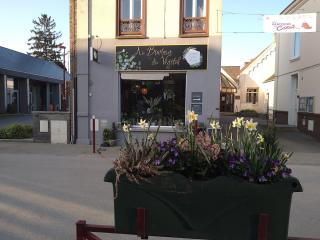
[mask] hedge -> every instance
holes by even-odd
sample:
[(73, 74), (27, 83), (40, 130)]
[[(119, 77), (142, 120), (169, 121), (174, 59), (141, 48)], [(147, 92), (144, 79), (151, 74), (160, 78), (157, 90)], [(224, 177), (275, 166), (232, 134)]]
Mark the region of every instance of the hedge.
[(32, 126), (28, 125), (25, 125), (16, 124), (3, 128), (0, 129), (0, 139), (17, 139), (32, 138), (33, 135), (32, 132), (33, 131)]

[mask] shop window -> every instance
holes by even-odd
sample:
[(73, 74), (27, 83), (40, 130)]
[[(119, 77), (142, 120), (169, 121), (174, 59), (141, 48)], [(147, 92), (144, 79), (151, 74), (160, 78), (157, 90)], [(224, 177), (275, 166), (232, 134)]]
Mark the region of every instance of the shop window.
[(258, 92), (259, 94), (258, 88), (248, 88), (246, 94), (246, 102), (249, 103), (256, 104), (258, 101)]
[(294, 32), (293, 38), (293, 42), (292, 55), (292, 59), (296, 59), (300, 57), (301, 41), (301, 34), (300, 32), (296, 32), (295, 34)]
[(127, 80), (121, 79), (121, 121), (130, 123), (132, 125), (136, 125), (141, 118), (146, 119), (153, 125), (170, 126), (174, 125), (177, 121), (184, 122), (185, 118), (185, 89), (186, 85), (185, 74), (171, 74), (162, 80)]
[(145, 37), (145, 18), (146, 0), (117, 0), (117, 37), (123, 37), (134, 38)]
[(208, 12), (209, 6), (209, 1), (207, 0), (181, 0), (180, 21), (180, 33), (181, 37), (186, 37), (191, 36), (189, 37), (198, 36), (207, 36), (209, 27), (208, 25), (209, 21), (208, 22), (209, 16), (208, 17), (209, 10)]
[(299, 100), (299, 112), (306, 112), (313, 113), (314, 105), (314, 97), (300, 97)]

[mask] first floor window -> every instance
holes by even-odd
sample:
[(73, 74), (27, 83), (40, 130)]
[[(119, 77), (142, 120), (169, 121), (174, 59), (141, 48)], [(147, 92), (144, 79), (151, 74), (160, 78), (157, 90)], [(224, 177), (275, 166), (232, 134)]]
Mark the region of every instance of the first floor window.
[(258, 101), (258, 92), (259, 94), (258, 88), (249, 88), (247, 89), (246, 98), (246, 102), (249, 103), (256, 104)]
[(175, 124), (175, 121), (184, 122), (185, 116), (185, 95), (186, 79), (185, 74), (171, 74), (162, 80), (141, 80), (137, 79), (127, 80), (121, 79), (121, 121), (136, 125), (141, 118), (145, 119), (153, 125), (171, 126)]
[(299, 112), (308, 112), (312, 113), (313, 111), (314, 101), (314, 97), (300, 97), (299, 100)]
[(293, 33), (293, 42), (292, 55), (292, 59), (296, 59), (296, 58), (300, 57), (301, 41), (301, 32), (297, 32)]
[(181, 29), (181, 34), (203, 33), (207, 33), (208, 29), (208, 18), (207, 14), (208, 2), (207, 0), (181, 0), (182, 12), (181, 20), (182, 24)]
[(145, 0), (117, 0), (118, 2), (118, 31), (117, 33), (119, 36), (124, 35), (143, 35), (145, 31), (145, 15), (143, 10), (145, 4)]

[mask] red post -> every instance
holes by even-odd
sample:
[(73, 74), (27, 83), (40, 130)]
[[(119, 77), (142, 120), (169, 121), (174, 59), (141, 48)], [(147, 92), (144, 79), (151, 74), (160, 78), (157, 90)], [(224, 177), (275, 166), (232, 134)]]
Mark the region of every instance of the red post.
[(258, 234), (258, 240), (266, 240), (268, 239), (267, 236), (268, 223), (269, 219), (269, 215), (267, 214), (260, 214), (259, 217)]
[(92, 123), (93, 128), (92, 126), (93, 130), (93, 134), (92, 132), (93, 136), (92, 134), (93, 140), (93, 153), (96, 153), (96, 148), (95, 150), (96, 146), (96, 142), (95, 131), (95, 117), (92, 118), (93, 124)]
[(86, 240), (86, 221), (82, 220), (79, 220), (76, 224), (76, 240)]
[(137, 211), (137, 235), (143, 239), (148, 239), (148, 237), (146, 231), (146, 209), (144, 208), (138, 208)]

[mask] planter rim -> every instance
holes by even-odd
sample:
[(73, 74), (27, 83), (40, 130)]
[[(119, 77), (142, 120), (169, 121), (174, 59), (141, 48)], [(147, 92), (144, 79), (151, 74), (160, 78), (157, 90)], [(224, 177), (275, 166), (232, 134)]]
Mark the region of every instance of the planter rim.
[[(193, 180), (191, 181), (184, 176), (178, 173), (166, 171), (159, 175), (154, 177), (177, 176), (184, 178), (186, 182), (200, 182), (205, 183), (213, 181), (217, 181), (219, 179), (225, 179), (231, 181), (236, 181), (240, 183), (251, 185), (264, 187), (265, 186), (270, 186), (278, 184), (285, 184), (289, 186), (291, 191), (294, 192), (303, 192), (303, 190), (302, 186), (300, 182), (296, 177), (292, 176), (290, 176), (282, 180), (277, 182), (264, 184), (260, 184), (249, 182), (237, 176), (227, 176), (223, 175), (207, 180)], [(104, 178), (104, 182), (109, 182), (115, 184), (116, 180), (116, 173), (113, 167), (109, 169)], [(122, 176), (120, 180), (128, 182), (135, 184), (134, 182), (130, 182), (125, 176)], [(142, 185), (145, 182), (141, 182)]]

